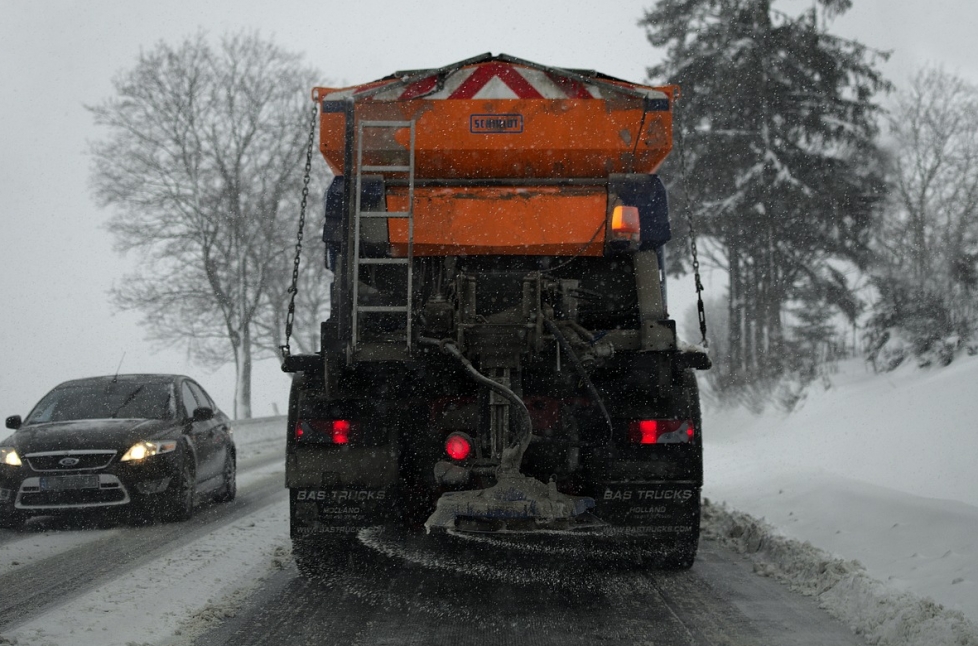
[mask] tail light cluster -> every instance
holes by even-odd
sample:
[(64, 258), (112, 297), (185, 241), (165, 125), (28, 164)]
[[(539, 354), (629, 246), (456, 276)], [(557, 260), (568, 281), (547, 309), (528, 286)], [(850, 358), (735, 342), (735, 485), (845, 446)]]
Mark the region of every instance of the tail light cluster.
[(628, 426), (627, 438), (629, 443), (642, 445), (676, 443), (689, 443), (695, 438), (695, 427), (692, 420), (649, 419), (651, 420), (635, 420), (630, 422)]
[(297, 422), (294, 432), (295, 441), (305, 443), (313, 443), (343, 445), (350, 445), (351, 437), (355, 436), (357, 429), (357, 424), (349, 420), (341, 419), (326, 420), (318, 419), (302, 419)]

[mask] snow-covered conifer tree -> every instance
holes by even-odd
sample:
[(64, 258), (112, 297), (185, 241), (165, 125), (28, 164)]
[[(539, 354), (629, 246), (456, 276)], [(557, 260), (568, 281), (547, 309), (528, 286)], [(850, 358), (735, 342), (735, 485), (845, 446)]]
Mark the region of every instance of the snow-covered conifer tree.
[(705, 235), (717, 242), (720, 261), (729, 274), (729, 356), (717, 358), (733, 387), (759, 378), (778, 378), (787, 367), (784, 314), (788, 303), (806, 293), (834, 294), (837, 290), (811, 289), (838, 276), (830, 271), (833, 259), (862, 260), (874, 206), (884, 195), (884, 182), (875, 144), (877, 108), (872, 98), (889, 86), (874, 66), (882, 54), (825, 32), (824, 22), (849, 8), (849, 0), (819, 0), (818, 6), (796, 17), (774, 11), (769, 0), (660, 0), (641, 20), (652, 46), (666, 48), (666, 61), (649, 69), (650, 81), (679, 84), (682, 93), (675, 109), (684, 138), (688, 173), (685, 179)]

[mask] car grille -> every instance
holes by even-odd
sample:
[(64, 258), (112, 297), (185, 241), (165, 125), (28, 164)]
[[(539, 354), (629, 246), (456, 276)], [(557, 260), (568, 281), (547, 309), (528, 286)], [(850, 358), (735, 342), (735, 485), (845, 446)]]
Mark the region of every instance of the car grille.
[[(33, 471), (54, 472), (65, 472), (102, 469), (108, 466), (116, 455), (117, 451), (61, 451), (57, 452), (32, 453), (24, 456)], [(73, 464), (62, 464), (63, 461), (68, 462), (78, 460)]]
[(100, 489), (90, 489), (88, 490), (60, 491), (29, 493), (22, 493), (19, 500), (19, 505), (26, 508), (39, 507), (64, 507), (90, 505), (100, 505), (120, 503), (126, 500), (126, 492), (121, 489), (108, 490)]
[[(110, 474), (102, 474), (95, 476), (85, 476), (79, 475), (28, 477), (23, 480), (15, 499), (15, 509), (68, 509), (76, 507), (86, 507), (120, 505), (129, 503), (130, 499), (127, 490), (117, 476)], [(97, 486), (91, 486), (91, 482), (79, 483), (78, 479), (92, 478), (97, 478)]]

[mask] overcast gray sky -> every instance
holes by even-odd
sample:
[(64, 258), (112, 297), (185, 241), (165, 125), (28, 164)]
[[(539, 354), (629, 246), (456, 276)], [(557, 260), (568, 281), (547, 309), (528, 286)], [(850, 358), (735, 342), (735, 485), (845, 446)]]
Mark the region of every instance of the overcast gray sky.
[[(652, 0), (392, 1), (216, 1), (0, 0), (0, 341), (0, 416), (23, 414), (50, 388), (66, 379), (113, 372), (125, 351), (124, 372), (180, 372), (195, 375), (226, 410), (232, 409), (233, 371), (230, 367), (211, 373), (192, 363), (178, 348), (157, 351), (146, 341), (136, 313), (112, 313), (106, 293), (139, 258), (117, 256), (102, 225), (110, 214), (95, 207), (89, 192), (87, 144), (99, 136), (85, 107), (111, 95), (111, 78), (159, 40), (173, 42), (202, 28), (216, 36), (228, 30), (253, 29), (291, 50), (304, 53), (307, 62), (323, 71), (323, 82), (365, 82), (400, 69), (439, 66), (491, 50), (559, 66), (593, 69), (641, 82), (646, 67), (659, 59), (635, 23)], [(855, 9), (832, 24), (832, 31), (894, 54), (883, 70), (899, 85), (918, 66), (936, 62), (978, 84), (973, 33), (978, 23), (978, 0), (855, 0)], [(288, 381), (269, 360), (256, 369), (253, 406), (256, 416), (286, 409)], [(812, 0), (779, 0), (778, 6), (791, 14), (812, 6)]]

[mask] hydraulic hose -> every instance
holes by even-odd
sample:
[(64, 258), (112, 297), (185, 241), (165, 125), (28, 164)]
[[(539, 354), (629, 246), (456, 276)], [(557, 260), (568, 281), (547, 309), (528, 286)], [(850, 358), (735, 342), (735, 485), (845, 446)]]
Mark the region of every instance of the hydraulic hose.
[(557, 340), (561, 347), (567, 354), (570, 359), (572, 364), (584, 382), (589, 392), (605, 418), (609, 429), (609, 439), (613, 434), (613, 425), (609, 414), (598, 391), (593, 384), (578, 357), (567, 340), (552, 320), (545, 318), (544, 323), (548, 329)]
[(532, 424), (529, 412), (523, 400), (509, 388), (498, 382), (485, 376), (476, 369), (451, 340), (440, 340), (428, 337), (419, 337), (418, 340), (421, 344), (438, 347), (443, 351), (458, 359), (469, 374), (479, 383), (495, 391), (504, 397), (520, 411), (520, 433), (513, 444), (514, 448), (529, 441), (532, 431)]

